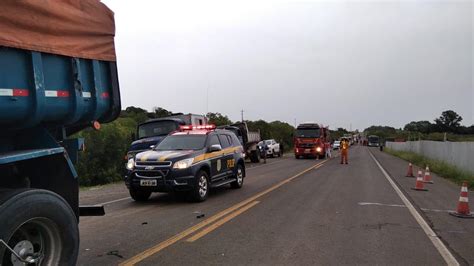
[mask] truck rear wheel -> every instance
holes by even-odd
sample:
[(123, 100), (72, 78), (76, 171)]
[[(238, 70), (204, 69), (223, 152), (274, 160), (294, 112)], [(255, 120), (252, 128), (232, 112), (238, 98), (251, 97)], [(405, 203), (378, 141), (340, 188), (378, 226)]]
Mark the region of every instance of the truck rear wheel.
[(136, 201), (143, 202), (148, 200), (151, 194), (151, 192), (147, 191), (143, 191), (131, 188), (130, 187), (129, 192), (131, 197)]
[(259, 152), (256, 150), (252, 150), (250, 154), (250, 161), (253, 163), (259, 163), (260, 161)]
[[(50, 191), (35, 189), (24, 190), (8, 191), (9, 195), (2, 194), (3, 201), (0, 201), (0, 238), (24, 260), (37, 265), (75, 265), (77, 260), (79, 244), (79, 234), (76, 216), (67, 202), (58, 195)], [(0, 265), (18, 265), (22, 263), (13, 253), (0, 243)]]

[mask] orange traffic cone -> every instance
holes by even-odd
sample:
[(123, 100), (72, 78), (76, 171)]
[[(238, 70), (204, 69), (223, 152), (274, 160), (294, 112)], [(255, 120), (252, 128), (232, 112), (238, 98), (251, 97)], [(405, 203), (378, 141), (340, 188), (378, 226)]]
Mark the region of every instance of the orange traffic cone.
[(424, 186), (422, 172), (423, 171), (419, 170), (418, 173), (416, 180), (416, 184), (414, 188), (411, 188), (411, 189), (419, 191), (428, 191), (428, 189), (425, 189)]
[(430, 170), (428, 166), (426, 166), (425, 171), (423, 182), (425, 183), (429, 183), (433, 184), (434, 182), (432, 180), (431, 173), (430, 175)]
[(474, 218), (474, 214), (470, 212), (468, 204), (468, 191), (467, 182), (463, 182), (461, 189), (461, 191), (457, 209), (455, 212), (449, 212), (449, 214), (457, 217), (464, 218)]
[(413, 167), (412, 163), (409, 163), (407, 172), (406, 177), (415, 177), (413, 173)]

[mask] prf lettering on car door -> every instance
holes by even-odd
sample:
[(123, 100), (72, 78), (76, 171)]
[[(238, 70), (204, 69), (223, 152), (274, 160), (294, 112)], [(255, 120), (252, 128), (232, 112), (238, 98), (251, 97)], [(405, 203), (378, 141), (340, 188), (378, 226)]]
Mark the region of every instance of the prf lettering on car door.
[(233, 168), (235, 165), (235, 159), (229, 159), (231, 160), (227, 160), (227, 167), (229, 168)]

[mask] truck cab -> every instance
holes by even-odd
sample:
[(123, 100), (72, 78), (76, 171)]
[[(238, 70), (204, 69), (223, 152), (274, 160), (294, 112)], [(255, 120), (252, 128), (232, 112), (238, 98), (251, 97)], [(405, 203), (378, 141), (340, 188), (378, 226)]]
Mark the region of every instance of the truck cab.
[(134, 139), (136, 139), (131, 144), (127, 152), (127, 160), (133, 157), (137, 153), (151, 149), (159, 143), (169, 134), (180, 129), (181, 126), (188, 125), (195, 126), (207, 124), (207, 119), (204, 115), (188, 114), (176, 114), (171, 116), (163, 118), (153, 119), (147, 121), (138, 125)]
[(324, 127), (316, 123), (305, 123), (299, 125), (296, 130), (294, 134), (294, 150), (295, 158), (298, 159), (302, 157), (309, 157), (324, 158), (325, 154), (325, 144), (329, 139), (329, 131), (327, 127)]
[(380, 141), (378, 136), (374, 135), (370, 135), (369, 137), (368, 135), (368, 146), (371, 147), (379, 147), (380, 145)]

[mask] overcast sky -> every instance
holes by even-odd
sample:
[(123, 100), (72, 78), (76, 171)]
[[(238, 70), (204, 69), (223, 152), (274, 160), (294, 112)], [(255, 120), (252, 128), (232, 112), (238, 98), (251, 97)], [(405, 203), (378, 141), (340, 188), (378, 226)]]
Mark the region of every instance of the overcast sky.
[(227, 115), (233, 120), (240, 120), (240, 110), (244, 110), (244, 119), (282, 120), (292, 124), (307, 121), (317, 121), (332, 128), (339, 127), (363, 129), (371, 125), (386, 125), (401, 127), (413, 120), (432, 120), (448, 109), (453, 109), (464, 118), (463, 125), (474, 125), (473, 36), (473, 1), (238, 1), (131, 1), (103, 0), (115, 12), (116, 26), (116, 43), (123, 108), (133, 105), (151, 110), (155, 105), (176, 112), (194, 113), (219, 112)]

